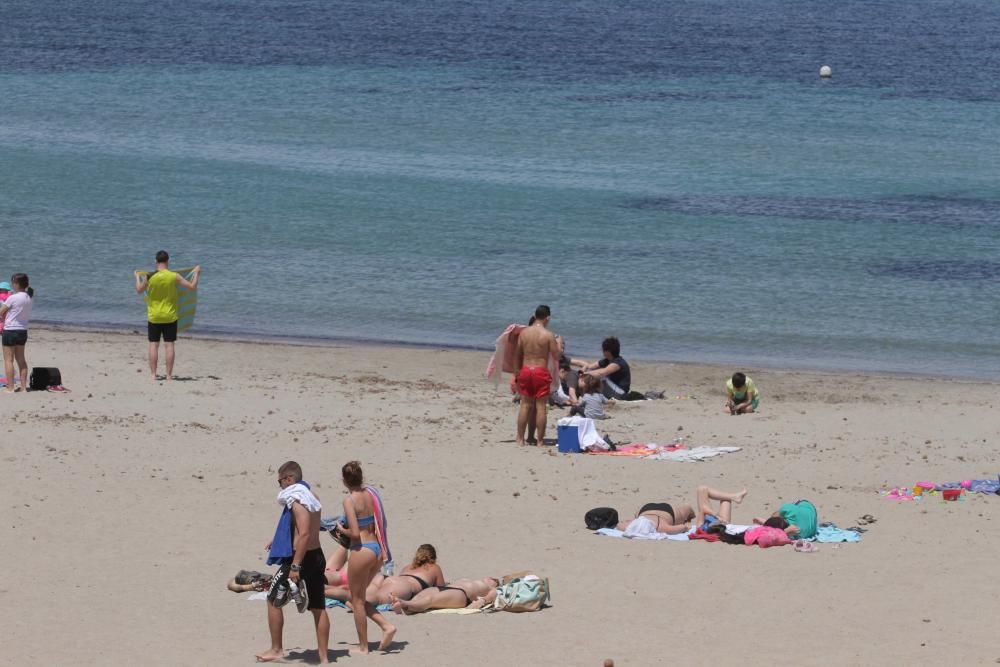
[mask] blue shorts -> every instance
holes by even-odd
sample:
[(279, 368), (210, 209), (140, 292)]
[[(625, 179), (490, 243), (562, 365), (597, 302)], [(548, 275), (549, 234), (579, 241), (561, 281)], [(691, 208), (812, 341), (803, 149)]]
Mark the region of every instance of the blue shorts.
[(699, 529), (703, 532), (707, 532), (708, 528), (713, 525), (721, 521), (714, 515), (710, 514), (706, 514), (703, 522)]

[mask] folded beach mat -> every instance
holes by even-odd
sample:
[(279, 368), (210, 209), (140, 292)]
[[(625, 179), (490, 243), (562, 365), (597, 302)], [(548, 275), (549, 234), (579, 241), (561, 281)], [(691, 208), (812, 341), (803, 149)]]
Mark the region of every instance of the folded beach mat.
[[(178, 284), (177, 288), (178, 294), (178, 333), (186, 331), (193, 326), (197, 307), (197, 289), (191, 290)], [(171, 269), (182, 276), (186, 280), (191, 281), (194, 277), (194, 267), (181, 269)], [(144, 275), (148, 277), (152, 272), (140, 269), (135, 273)]]

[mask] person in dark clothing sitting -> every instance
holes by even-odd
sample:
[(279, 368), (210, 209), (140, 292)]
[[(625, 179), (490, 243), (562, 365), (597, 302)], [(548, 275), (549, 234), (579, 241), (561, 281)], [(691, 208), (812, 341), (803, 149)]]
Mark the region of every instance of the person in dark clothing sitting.
[(602, 390), (605, 397), (620, 400), (644, 400), (648, 398), (643, 394), (631, 390), (631, 371), (628, 363), (621, 355), (621, 346), (619, 340), (615, 337), (607, 337), (602, 342), (602, 348), (603, 358), (596, 362), (585, 363), (582, 370), (584, 374), (600, 378), (602, 383)]

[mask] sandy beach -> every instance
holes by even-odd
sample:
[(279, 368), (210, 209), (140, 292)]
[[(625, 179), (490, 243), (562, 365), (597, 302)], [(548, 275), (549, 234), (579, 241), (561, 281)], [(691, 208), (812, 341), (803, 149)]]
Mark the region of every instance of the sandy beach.
[[(0, 396), (3, 520), (0, 551), (7, 565), (0, 621), (7, 637), (3, 665), (248, 665), (268, 643), (264, 604), (224, 589), (237, 569), (264, 569), (264, 549), (277, 517), (275, 469), (288, 458), (299, 461), (331, 516), (341, 504), (340, 466), (360, 459), (370, 482), (384, 489), (393, 550), (401, 566), (421, 542), (434, 543), (446, 578), (477, 577), (530, 569), (550, 578), (553, 606), (535, 614), (400, 616), (394, 652), (362, 659), (345, 655), (356, 636), (349, 614), (332, 609), (332, 653), (338, 664), (443, 665), (596, 665), (717, 664), (848, 665), (939, 663), (974, 665), (1000, 662), (995, 620), (1000, 610), (994, 574), (1000, 497), (973, 495), (959, 503), (885, 501), (877, 492), (896, 485), (997, 476), (998, 385), (949, 380), (747, 369), (763, 393), (761, 414), (734, 418), (722, 413), (724, 380), (736, 368), (633, 362), (633, 387), (665, 390), (669, 399), (616, 407), (604, 428), (616, 441), (667, 442), (682, 434), (689, 445), (740, 446), (742, 451), (697, 464), (558, 454), (551, 447), (516, 448), (513, 407), (504, 382), (499, 391), (482, 377), (489, 355), (481, 352), (365, 346), (312, 346), (183, 339), (178, 343), (177, 382), (152, 384), (147, 377), (145, 337), (136, 333), (89, 333), (33, 328), (27, 350), (30, 365), (60, 367), (69, 394), (36, 393)], [(866, 513), (877, 518), (859, 544), (822, 545), (816, 554), (702, 543), (640, 542), (596, 536), (585, 529), (582, 515), (593, 506), (613, 506), (626, 516), (647, 501), (692, 502), (699, 482), (750, 493), (733, 518), (744, 524), (785, 502), (807, 497), (819, 507), (820, 519), (848, 528)], [(290, 661), (315, 658), (312, 622), (289, 611), (284, 630)]]

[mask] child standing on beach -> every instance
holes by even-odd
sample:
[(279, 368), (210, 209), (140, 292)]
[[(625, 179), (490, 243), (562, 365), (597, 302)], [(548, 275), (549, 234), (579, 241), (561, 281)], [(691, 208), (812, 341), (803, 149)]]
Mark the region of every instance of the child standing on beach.
[[(28, 368), (24, 352), (27, 339), (27, 330), (32, 308), (32, 292), (27, 274), (17, 273), (12, 276), (11, 281), (14, 292), (0, 306), (0, 318), (3, 322), (2, 345), (5, 373), (7, 380), (6, 394), (21, 390), (26, 390), (28, 383)], [(14, 387), (14, 368), (15, 360), (20, 374), (20, 389)]]
[(726, 387), (728, 397), (726, 407), (731, 415), (736, 415), (756, 412), (759, 404), (759, 392), (752, 379), (741, 372), (735, 372), (731, 379), (727, 380)]
[(584, 379), (585, 392), (579, 399), (578, 405), (575, 409), (577, 414), (583, 414), (586, 418), (595, 419), (604, 419), (608, 418), (604, 410), (604, 405), (614, 406), (615, 400), (604, 396), (602, 392), (602, 383), (600, 378), (588, 374)]

